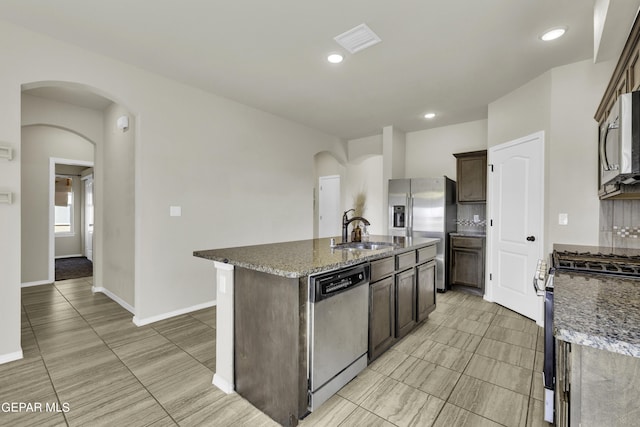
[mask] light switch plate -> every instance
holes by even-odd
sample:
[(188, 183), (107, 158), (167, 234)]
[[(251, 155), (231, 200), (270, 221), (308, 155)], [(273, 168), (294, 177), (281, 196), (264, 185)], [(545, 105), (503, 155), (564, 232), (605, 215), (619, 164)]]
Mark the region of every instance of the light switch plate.
[(181, 215), (181, 206), (170, 206), (170, 216), (175, 217), (180, 217)]
[(560, 213), (558, 217), (558, 221), (559, 225), (568, 225), (568, 214), (566, 213)]

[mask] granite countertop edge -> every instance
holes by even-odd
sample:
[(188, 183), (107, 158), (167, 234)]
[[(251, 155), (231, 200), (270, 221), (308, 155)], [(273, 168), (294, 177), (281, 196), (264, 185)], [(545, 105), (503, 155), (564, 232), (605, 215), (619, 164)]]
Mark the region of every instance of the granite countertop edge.
[(636, 344), (631, 343), (602, 336), (598, 336), (565, 328), (554, 328), (554, 336), (559, 339), (566, 342), (579, 345), (586, 346), (598, 349), (635, 357), (640, 357), (640, 347)]
[(228, 264), (238, 267), (266, 273), (288, 278), (298, 278), (318, 273), (337, 269), (395, 255), (433, 245), (441, 240), (437, 238), (413, 238), (409, 239), (390, 236), (371, 236), (370, 242), (394, 242), (399, 241), (404, 242), (398, 247), (388, 247), (376, 250), (348, 251), (330, 248), (330, 238), (326, 238), (229, 248), (193, 251), (193, 256), (201, 258)]
[(556, 275), (554, 282), (554, 337), (567, 342), (640, 358), (640, 284), (637, 280), (616, 278), (603, 275), (586, 275), (561, 273)]

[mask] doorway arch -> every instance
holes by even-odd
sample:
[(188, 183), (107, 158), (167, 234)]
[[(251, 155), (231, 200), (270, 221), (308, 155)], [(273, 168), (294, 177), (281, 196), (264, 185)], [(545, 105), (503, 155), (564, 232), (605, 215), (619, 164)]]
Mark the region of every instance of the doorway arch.
[[(22, 112), (22, 127), (38, 125), (61, 129), (83, 137), (95, 144), (94, 179), (96, 190), (95, 198), (94, 271), (94, 290), (103, 292), (133, 314), (135, 310), (135, 249), (136, 241), (135, 223), (135, 156), (137, 143), (135, 122), (136, 116), (118, 100), (98, 89), (79, 83), (59, 81), (41, 81), (22, 84), (23, 107)], [(130, 127), (125, 130), (116, 128), (117, 117), (127, 115)], [(119, 203), (119, 199), (128, 201), (125, 208)], [(126, 181), (124, 187), (119, 184)]]

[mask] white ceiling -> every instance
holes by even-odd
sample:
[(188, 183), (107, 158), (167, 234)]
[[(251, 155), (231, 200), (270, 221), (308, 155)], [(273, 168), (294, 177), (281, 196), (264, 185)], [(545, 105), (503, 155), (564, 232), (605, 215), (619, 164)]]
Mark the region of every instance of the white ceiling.
[[(0, 17), (15, 24), (91, 50), (347, 139), (380, 133), (383, 126), (393, 125), (407, 132), (485, 118), (488, 104), (554, 67), (594, 57), (593, 26), (595, 0), (327, 0), (313, 2), (302, 0), (120, 0), (98, 1), (74, 0), (1, 0)], [(618, 56), (635, 16), (640, 0), (613, 0), (609, 7), (624, 11), (615, 15), (615, 22), (608, 22), (598, 59), (610, 59)], [(341, 65), (331, 65), (325, 59), (329, 52), (342, 50), (332, 38), (364, 22), (382, 39), (382, 43), (347, 57)], [(561, 24), (569, 27), (566, 36), (546, 44), (537, 38), (544, 30)], [(427, 111), (437, 112), (437, 118), (429, 122), (421, 117)]]

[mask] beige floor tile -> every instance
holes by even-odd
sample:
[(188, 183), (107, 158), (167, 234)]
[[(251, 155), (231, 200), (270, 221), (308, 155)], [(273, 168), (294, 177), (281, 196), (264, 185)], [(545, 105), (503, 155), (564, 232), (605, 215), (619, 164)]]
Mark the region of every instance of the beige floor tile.
[(89, 425), (93, 426), (136, 425), (143, 425), (164, 419), (168, 414), (148, 392), (140, 387), (139, 389), (130, 393), (105, 396), (98, 400), (93, 401), (79, 408), (75, 408), (71, 406), (69, 412), (65, 414), (70, 426), (85, 426)]
[[(0, 365), (0, 400), (18, 397), (31, 401), (55, 402), (57, 397), (68, 400), (72, 410), (66, 415), (69, 425), (111, 425), (115, 424), (169, 426), (277, 426), (275, 422), (238, 395), (226, 395), (210, 384), (215, 366), (215, 306), (142, 327), (134, 326), (130, 313), (101, 293), (91, 293), (91, 277), (22, 289), (22, 333), (23, 360)], [(493, 426), (496, 421), (510, 426), (516, 418), (521, 425), (538, 425), (532, 421), (540, 411), (542, 387), (537, 381), (541, 367), (541, 330), (530, 320), (474, 295), (455, 291), (437, 295), (437, 308), (429, 318), (366, 369), (313, 414), (302, 420), (301, 425), (383, 426), (400, 425), (425, 426), (464, 425)], [(20, 415), (12, 419), (11, 425), (66, 425), (63, 414), (46, 414), (42, 417)], [(470, 375), (522, 390), (520, 373), (536, 368), (528, 384), (532, 394), (525, 396)], [(507, 383), (506, 377), (517, 378)], [(0, 413), (0, 426), (5, 417)]]
[(339, 425), (349, 417), (358, 407), (357, 405), (346, 399), (345, 399), (338, 395), (334, 395), (323, 404), (323, 405), (300, 422), (300, 426), (329, 427), (333, 427)]
[(532, 369), (534, 365), (535, 355), (535, 351), (527, 348), (487, 338), (483, 338), (475, 353), (485, 356), (504, 362), (524, 368)]
[(190, 313), (191, 316), (200, 321), (204, 323), (208, 326), (214, 328), (216, 327), (216, 306), (204, 309), (194, 312)]
[(530, 392), (532, 375), (532, 370), (523, 368), (478, 354), (474, 354), (464, 372), (464, 374), (508, 389), (519, 393), (528, 396)]
[[(14, 412), (4, 413), (0, 412), (0, 426), (21, 427), (66, 427), (67, 425), (63, 414), (55, 412), (47, 412), (43, 409), (43, 412)], [(38, 402), (43, 404), (43, 408), (46, 408), (45, 404), (41, 402)]]
[(412, 427), (416, 427), (431, 426), (437, 418), (442, 410), (445, 403), (445, 400), (440, 399), (436, 397), (429, 395), (428, 400), (411, 421), (409, 425)]
[(525, 333), (511, 329), (491, 324), (484, 337), (512, 344), (517, 345), (531, 349), (535, 349), (536, 345), (537, 335)]
[(532, 381), (531, 393), (530, 397), (540, 401), (544, 401), (544, 384), (543, 373), (534, 371)]
[(463, 317), (450, 316), (452, 317), (449, 320), (444, 326), (475, 335), (483, 336), (486, 332), (489, 326), (489, 323), (476, 321)]
[(413, 357), (409, 357), (402, 362), (390, 375), (390, 377), (418, 389), (437, 397), (446, 401), (461, 375), (460, 373), (426, 361)]
[(395, 347), (390, 349), (368, 366), (370, 370), (371, 369), (380, 373), (383, 375), (388, 376), (405, 360), (409, 357), (406, 353), (396, 350)]
[(364, 426), (371, 427), (393, 427), (394, 425), (386, 420), (358, 406), (340, 425), (340, 427), (360, 427)]
[(535, 354), (534, 371), (539, 372), (543, 372), (544, 362), (544, 352), (540, 351), (536, 351)]
[(394, 350), (401, 352), (407, 355), (411, 354), (424, 342), (425, 338), (421, 336), (418, 332), (414, 330), (402, 339), (396, 344), (393, 347)]
[(346, 399), (358, 405), (364, 401), (374, 389), (378, 385), (387, 377), (371, 369), (366, 368), (355, 378), (341, 389), (339, 390), (337, 394)]
[(512, 391), (466, 375), (463, 375), (452, 393), (449, 402), (457, 406), (506, 426), (520, 426), (524, 424), (526, 420), (528, 401), (528, 397)]
[(456, 307), (454, 311), (449, 313), (454, 317), (461, 318), (489, 324), (491, 323), (495, 315), (495, 314), (489, 311), (478, 309), (466, 306), (460, 306)]
[(442, 410), (433, 426), (436, 427), (499, 427), (502, 425), (495, 422), (453, 405), (447, 402)]
[(529, 401), (528, 413), (527, 418), (526, 427), (549, 427), (553, 424), (547, 423), (544, 419), (544, 402), (531, 398)]
[(407, 385), (390, 378), (386, 378), (376, 386), (360, 406), (396, 425), (401, 426), (406, 426), (411, 425), (414, 418), (416, 418), (421, 410), (429, 400), (435, 400), (443, 405), (444, 401)]
[(431, 340), (447, 345), (462, 349), (463, 350), (472, 352), (475, 351), (481, 340), (480, 336), (461, 331), (443, 326), (442, 326), (430, 336)]
[(493, 322), (491, 323), (494, 325), (499, 326), (510, 329), (529, 334), (537, 334), (539, 329), (541, 329), (535, 322), (529, 319), (522, 317), (507, 316), (500, 314), (496, 314)]
[(429, 340), (425, 340), (411, 355), (459, 372), (463, 371), (474, 353), (454, 347)]

